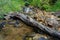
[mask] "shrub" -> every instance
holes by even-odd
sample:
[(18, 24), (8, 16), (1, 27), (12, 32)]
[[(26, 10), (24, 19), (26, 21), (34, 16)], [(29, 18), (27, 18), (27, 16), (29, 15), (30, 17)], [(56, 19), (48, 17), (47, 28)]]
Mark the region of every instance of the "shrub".
[(21, 10), (21, 6), (25, 6), (24, 5), (25, 2), (22, 0), (0, 0), (0, 18), (2, 18), (4, 16), (1, 17), (1, 14), (3, 14), (13, 11), (17, 11)]

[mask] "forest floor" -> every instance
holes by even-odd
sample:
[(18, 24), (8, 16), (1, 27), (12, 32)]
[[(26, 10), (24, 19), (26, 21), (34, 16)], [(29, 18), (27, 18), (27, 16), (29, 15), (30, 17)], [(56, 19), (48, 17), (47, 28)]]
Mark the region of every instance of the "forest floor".
[[(6, 23), (5, 28), (3, 28), (0, 32), (0, 40), (23, 40), (26, 35), (33, 35), (33, 37), (34, 35), (33, 40), (38, 40), (38, 38), (43, 37), (49, 40), (54, 40), (54, 39), (46, 34), (42, 34), (36, 33), (34, 32), (33, 28), (25, 24), (21, 21), (20, 20), (19, 27), (14, 27), (13, 23), (12, 25), (7, 24)], [(33, 14), (32, 16), (29, 15), (31, 14), (27, 15), (31, 17), (36, 19), (37, 22), (38, 20), (38, 22), (43, 24), (46, 25), (45, 23), (45, 19), (43, 17), (42, 19), (41, 16), (48, 17), (50, 18), (52, 15), (48, 12), (44, 12), (46, 11), (43, 12), (39, 10), (38, 9), (37, 14)], [(0, 22), (4, 22), (2, 21), (9, 22), (7, 21), (15, 22), (17, 20), (0, 20)], [(42, 14), (44, 13), (44, 15)], [(31, 40), (30, 38), (29, 40)], [(48, 14), (47, 15), (47, 13), (48, 13)], [(55, 16), (54, 15), (54, 17), (55, 17)], [(59, 31), (60, 31), (60, 30), (59, 29)], [(27, 38), (27, 40), (28, 40), (28, 39)], [(40, 16), (40, 17), (39, 17), (39, 16)]]

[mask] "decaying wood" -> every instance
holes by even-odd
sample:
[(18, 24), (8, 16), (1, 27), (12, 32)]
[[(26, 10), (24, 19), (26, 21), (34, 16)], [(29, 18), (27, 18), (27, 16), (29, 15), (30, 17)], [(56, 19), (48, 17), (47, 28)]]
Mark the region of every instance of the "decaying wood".
[(19, 19), (25, 23), (26, 24), (33, 27), (34, 28), (38, 27), (36, 28), (38, 28), (45, 33), (55, 38), (56, 38), (60, 39), (60, 33), (56, 31), (51, 29), (52, 28), (47, 27), (36, 21), (30, 17), (26, 15), (20, 13), (13, 16)]
[(59, 38), (60, 40), (60, 33), (55, 31), (56, 30), (52, 30), (51, 28), (45, 26), (40, 23), (39, 23), (26, 15), (22, 14), (18, 14), (16, 17), (18, 18), (28, 25), (32, 26), (33, 27), (37, 27), (41, 30), (47, 34), (56, 38)]

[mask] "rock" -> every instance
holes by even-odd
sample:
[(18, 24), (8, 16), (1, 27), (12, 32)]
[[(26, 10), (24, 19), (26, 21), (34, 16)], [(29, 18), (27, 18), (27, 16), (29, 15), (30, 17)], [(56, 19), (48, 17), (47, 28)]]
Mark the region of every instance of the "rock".
[(9, 26), (10, 25), (13, 25), (14, 27), (18, 27), (20, 23), (20, 21), (18, 20), (13, 21), (12, 19), (12, 21), (8, 21)]
[(7, 20), (9, 20), (13, 19), (13, 16), (17, 15), (17, 12), (13, 12), (13, 13), (6, 14), (4, 18)]
[(15, 24), (14, 22), (14, 27), (19, 27), (19, 22), (20, 24), (19, 20), (16, 20)]
[(9, 20), (10, 18), (10, 14), (9, 16), (5, 16), (4, 18), (5, 20)]
[(48, 38), (46, 39), (51, 40), (59, 40), (59, 39), (51, 37), (52, 36), (48, 36)]
[(58, 11), (52, 14), (58, 17), (60, 17), (60, 11)]
[(30, 9), (31, 8), (25, 7), (23, 8), (23, 12), (28, 13), (29, 13)]
[(59, 24), (55, 17), (54, 17), (52, 14), (50, 18), (46, 18), (47, 25), (51, 25), (49, 26), (52, 27), (56, 28), (60, 25), (57, 24)]
[(9, 26), (10, 25), (14, 25), (14, 22), (10, 21), (8, 21)]
[(37, 40), (48, 40), (43, 37), (41, 37)]
[(23, 13), (26, 14), (30, 15), (34, 13), (33, 9), (29, 7), (23, 7)]
[(7, 22), (1, 22), (0, 25), (0, 29), (4, 28), (6, 23)]

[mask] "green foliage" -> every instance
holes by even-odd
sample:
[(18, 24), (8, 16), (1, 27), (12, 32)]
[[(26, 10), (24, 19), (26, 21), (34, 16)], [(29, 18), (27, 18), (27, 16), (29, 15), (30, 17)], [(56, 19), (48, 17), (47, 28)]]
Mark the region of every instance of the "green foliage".
[(55, 4), (57, 0), (49, 0), (49, 3), (50, 5), (54, 5)]
[(60, 0), (56, 0), (58, 1), (55, 3), (56, 4), (52, 6), (50, 11), (59, 11), (60, 9)]
[(25, 1), (30, 3), (30, 5), (37, 7), (38, 7), (43, 10), (50, 11), (56, 11), (60, 10), (60, 0), (27, 0)]
[[(37, 7), (43, 10), (50, 11), (56, 11), (60, 10), (60, 0), (0, 0), (0, 16), (2, 13), (2, 15), (9, 12), (14, 11), (20, 11), (22, 9), (21, 6), (25, 6), (24, 5), (26, 2), (35, 7)], [(53, 4), (53, 5), (52, 6), (52, 4)], [(1, 16), (1, 18), (2, 18), (2, 17)]]
[(0, 8), (2, 12), (2, 9), (4, 13), (5, 12), (16, 11), (21, 10), (21, 6), (24, 6), (24, 1), (20, 0), (0, 0)]
[(45, 10), (49, 8), (50, 7), (49, 2), (49, 0), (28, 0), (26, 1), (30, 3), (30, 5), (37, 7), (38, 7), (43, 10)]
[[(60, 5), (60, 1), (58, 0), (0, 0), (0, 14), (3, 13), (3, 14), (11, 11), (17, 11), (21, 10), (21, 6), (25, 6), (23, 5), (27, 2), (31, 5), (35, 7), (39, 7), (40, 9), (49, 11), (60, 10), (58, 8), (60, 8), (59, 3)], [(53, 4), (54, 4), (55, 2), (55, 5), (50, 5)], [(56, 1), (57, 1), (57, 2), (56, 3)], [(57, 7), (57, 6), (58, 6), (59, 7)], [(53, 9), (53, 7), (54, 7), (54, 8)]]
[(21, 10), (21, 6), (24, 6), (25, 2), (22, 0), (0, 0), (0, 18), (2, 18), (4, 16), (1, 17), (1, 15), (5, 14), (12, 11), (17, 11)]

